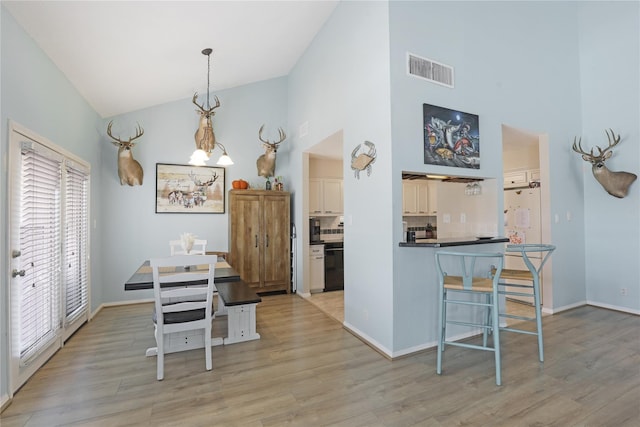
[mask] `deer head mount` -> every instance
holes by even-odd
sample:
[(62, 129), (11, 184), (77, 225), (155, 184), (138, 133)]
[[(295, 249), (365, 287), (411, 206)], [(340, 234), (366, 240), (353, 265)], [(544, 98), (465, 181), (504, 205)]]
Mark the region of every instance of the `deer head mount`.
[(142, 185), (143, 181), (143, 170), (139, 162), (134, 159), (131, 150), (135, 144), (133, 141), (141, 137), (144, 133), (144, 129), (137, 124), (135, 136), (131, 137), (126, 141), (112, 135), (112, 128), (113, 120), (109, 122), (107, 129), (107, 135), (113, 139), (113, 143), (119, 147), (118, 152), (118, 177), (119, 175), (121, 185), (128, 184), (129, 186)]
[(258, 175), (267, 178), (274, 176), (275, 172), (276, 156), (278, 145), (286, 139), (286, 134), (282, 128), (278, 128), (279, 136), (279, 140), (272, 142), (263, 138), (262, 133), (264, 127), (264, 123), (259, 130), (259, 140), (262, 141), (265, 153), (258, 158), (256, 162)]
[(196, 103), (198, 95), (196, 92), (193, 97), (192, 102), (199, 108), (195, 111), (200, 114), (199, 126), (194, 136), (197, 149), (200, 149), (208, 153), (212, 152), (216, 143), (215, 135), (213, 131), (212, 123), (211, 119), (215, 114), (214, 110), (220, 106), (220, 102), (217, 96), (214, 96), (216, 102), (214, 106), (211, 106), (207, 109), (204, 108), (204, 101), (202, 105)]
[(599, 154), (594, 156), (593, 147), (588, 154), (583, 150), (580, 143), (582, 139), (576, 140), (574, 136), (573, 150), (582, 155), (583, 160), (592, 163), (592, 173), (596, 179), (608, 193), (617, 198), (623, 198), (627, 195), (629, 187), (637, 178), (636, 174), (622, 171), (610, 171), (605, 165), (605, 160), (611, 157), (613, 152), (610, 150), (620, 142), (620, 135), (616, 136), (610, 128), (609, 131), (605, 130), (608, 138), (609, 145), (604, 150), (597, 146)]

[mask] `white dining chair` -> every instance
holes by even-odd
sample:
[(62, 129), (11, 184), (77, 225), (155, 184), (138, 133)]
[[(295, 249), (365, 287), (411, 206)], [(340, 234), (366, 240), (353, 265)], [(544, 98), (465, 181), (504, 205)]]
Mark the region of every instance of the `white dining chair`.
[[(204, 341), (206, 364), (206, 370), (212, 370), (211, 330), (213, 315), (213, 302), (215, 266), (217, 261), (217, 255), (178, 255), (164, 258), (150, 259), (153, 276), (153, 284), (155, 303), (155, 311), (153, 317), (157, 347), (157, 379), (161, 381), (164, 377), (164, 362), (165, 338), (167, 334), (202, 329), (204, 333)], [(191, 282), (200, 282), (191, 286), (187, 286)], [(203, 269), (203, 265), (208, 265), (207, 269)], [(202, 285), (203, 280), (207, 285)], [(191, 266), (188, 270), (185, 266)]]
[(171, 256), (178, 255), (205, 255), (206, 253), (207, 240), (201, 239), (195, 239), (191, 251), (187, 253), (183, 248), (181, 240), (170, 240), (169, 244), (170, 246), (170, 252)]

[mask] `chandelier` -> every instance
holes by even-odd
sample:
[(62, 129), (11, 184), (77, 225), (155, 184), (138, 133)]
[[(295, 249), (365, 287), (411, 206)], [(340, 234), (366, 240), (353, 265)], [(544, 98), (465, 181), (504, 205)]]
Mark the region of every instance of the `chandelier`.
[(212, 152), (216, 147), (220, 147), (223, 153), (217, 162), (218, 165), (224, 166), (233, 165), (233, 162), (226, 152), (226, 148), (220, 142), (216, 140), (212, 124), (212, 118), (215, 114), (214, 110), (220, 106), (220, 100), (215, 96), (215, 104), (212, 108), (210, 104), (210, 57), (212, 52), (211, 48), (202, 49), (202, 54), (207, 56), (207, 83), (206, 106), (197, 103), (197, 91), (194, 95), (192, 101), (198, 108), (197, 112), (200, 116), (199, 126), (195, 134), (195, 139), (196, 149), (191, 156), (188, 164), (200, 166), (205, 165), (209, 159)]

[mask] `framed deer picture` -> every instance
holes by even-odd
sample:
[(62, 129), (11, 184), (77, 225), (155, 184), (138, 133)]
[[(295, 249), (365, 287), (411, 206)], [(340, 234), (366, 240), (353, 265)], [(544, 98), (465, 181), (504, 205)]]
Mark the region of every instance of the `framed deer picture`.
[(225, 169), (221, 167), (196, 166), (156, 163), (156, 213), (225, 213)]

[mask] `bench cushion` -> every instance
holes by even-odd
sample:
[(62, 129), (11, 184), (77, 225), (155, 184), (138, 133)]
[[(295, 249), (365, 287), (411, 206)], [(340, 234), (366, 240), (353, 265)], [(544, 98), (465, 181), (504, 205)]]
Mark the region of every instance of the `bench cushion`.
[(220, 283), (216, 283), (216, 289), (217, 287), (219, 297), (223, 299), (225, 306), (230, 306), (250, 304), (261, 302), (261, 297), (258, 296), (253, 289), (249, 287), (246, 283), (241, 280), (240, 281)]

